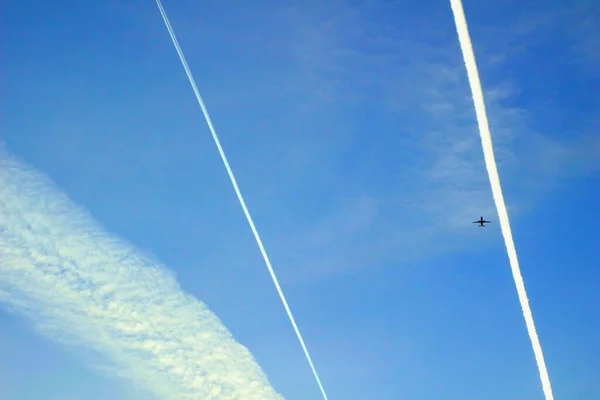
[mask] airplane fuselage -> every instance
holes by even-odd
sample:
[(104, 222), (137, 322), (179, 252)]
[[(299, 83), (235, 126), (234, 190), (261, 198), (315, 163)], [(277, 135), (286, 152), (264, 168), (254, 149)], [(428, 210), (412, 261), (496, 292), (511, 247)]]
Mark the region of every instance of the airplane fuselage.
[(475, 223), (479, 224), (479, 227), (485, 227), (485, 223), (490, 223), (490, 221), (484, 220), (481, 216), (479, 220), (472, 222)]

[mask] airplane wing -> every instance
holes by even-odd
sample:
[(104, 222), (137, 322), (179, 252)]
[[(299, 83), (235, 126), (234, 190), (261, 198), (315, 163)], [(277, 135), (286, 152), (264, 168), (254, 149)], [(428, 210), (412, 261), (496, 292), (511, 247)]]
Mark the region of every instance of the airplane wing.
[(485, 223), (491, 223), (491, 221), (482, 221)]

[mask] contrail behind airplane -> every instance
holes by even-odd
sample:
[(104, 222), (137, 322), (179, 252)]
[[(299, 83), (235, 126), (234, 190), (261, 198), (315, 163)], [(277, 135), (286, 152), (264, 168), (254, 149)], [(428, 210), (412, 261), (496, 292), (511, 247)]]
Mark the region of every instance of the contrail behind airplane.
[(543, 390), (546, 400), (553, 400), (552, 389), (541, 346), (536, 330), (519, 265), (507, 211), (503, 196), (495, 159), (491, 135), (487, 118), (484, 100), (474, 53), (472, 47), (467, 24), (461, 0), (450, 0), (464, 61), (473, 98), (486, 166), (493, 195), (496, 206), (513, 276), (526, 325), (536, 359)]
[(129, 379), (137, 386), (164, 400), (248, 400), (284, 400), (270, 385), (265, 375), (248, 350), (236, 341), (220, 320), (204, 304), (182, 291), (172, 274), (158, 263), (122, 240), (103, 231), (87, 212), (67, 198), (51, 181), (0, 148), (0, 305), (29, 318), (40, 333), (60, 343), (93, 351), (95, 366), (111, 375)]

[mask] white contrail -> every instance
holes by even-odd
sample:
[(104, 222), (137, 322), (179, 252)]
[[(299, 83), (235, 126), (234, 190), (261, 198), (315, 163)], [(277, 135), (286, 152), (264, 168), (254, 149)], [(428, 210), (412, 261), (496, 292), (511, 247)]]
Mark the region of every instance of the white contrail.
[(546, 400), (552, 400), (553, 396), (549, 377), (545, 363), (541, 346), (536, 330), (519, 265), (516, 251), (511, 231), (509, 219), (503, 196), (495, 160), (492, 142), (479, 75), (461, 0), (450, 0), (462, 52), (475, 107), (485, 161), (491, 187), (499, 218), (501, 230), (503, 235), (513, 276), (526, 325), (535, 356), (544, 393)]
[(236, 341), (222, 323), (204, 304), (182, 291), (173, 276), (158, 263), (123, 241), (104, 232), (86, 211), (74, 204), (45, 177), (0, 149), (0, 304), (31, 319), (41, 333), (60, 343), (93, 351), (100, 359), (93, 362), (110, 374), (129, 379), (137, 386), (164, 400), (197, 399), (222, 400), (283, 400), (270, 385), (265, 375), (247, 349)]
[(203, 101), (179, 43), (160, 0), (155, 0), (159, 9), (165, 24), (193, 90), (197, 100), (201, 108), (217, 148), (239, 201), (259, 248), (261, 253), (286, 312), (306, 357), (323, 398), (327, 400), (327, 396), (311, 357), (282, 290), (261, 239), (237, 183), (224, 151), (221, 145), (213, 125), (206, 107)]

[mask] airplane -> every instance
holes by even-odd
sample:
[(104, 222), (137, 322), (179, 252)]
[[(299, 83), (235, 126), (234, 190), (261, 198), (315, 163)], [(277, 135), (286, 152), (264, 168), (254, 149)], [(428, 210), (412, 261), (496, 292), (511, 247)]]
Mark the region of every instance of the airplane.
[(480, 224), (479, 227), (485, 227), (484, 223), (491, 223), (491, 221), (484, 220), (483, 217), (480, 217), (480, 220), (475, 221), (472, 223), (476, 223)]

